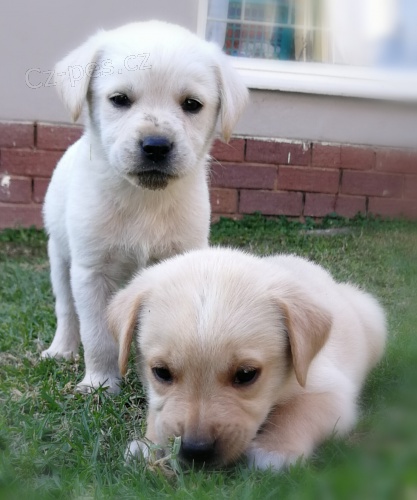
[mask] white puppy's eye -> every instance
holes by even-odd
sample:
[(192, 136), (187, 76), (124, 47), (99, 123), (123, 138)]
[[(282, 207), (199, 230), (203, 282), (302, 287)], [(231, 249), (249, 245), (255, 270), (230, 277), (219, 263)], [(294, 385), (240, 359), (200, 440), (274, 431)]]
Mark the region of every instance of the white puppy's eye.
[(198, 100), (190, 98), (186, 98), (181, 105), (182, 109), (186, 112), (195, 114), (199, 112), (203, 106)]
[(254, 382), (258, 378), (260, 371), (254, 368), (249, 367), (245, 367), (237, 370), (234, 376), (233, 384), (239, 386), (248, 385)]
[(173, 379), (172, 375), (168, 368), (162, 367), (155, 367), (151, 369), (155, 377), (159, 382), (166, 383), (170, 383), (174, 380)]
[(126, 95), (121, 93), (117, 93), (109, 97), (109, 99), (115, 107), (120, 108), (125, 108), (130, 107), (131, 103), (130, 99)]

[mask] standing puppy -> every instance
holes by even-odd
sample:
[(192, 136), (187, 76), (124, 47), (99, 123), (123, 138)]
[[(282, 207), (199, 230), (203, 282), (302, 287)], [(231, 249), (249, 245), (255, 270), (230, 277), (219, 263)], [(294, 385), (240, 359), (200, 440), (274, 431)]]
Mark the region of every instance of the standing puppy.
[[(120, 344), (120, 368), (125, 373), (130, 344), (135, 333), (140, 371), (149, 401), (146, 438), (162, 447), (167, 447), (172, 437), (181, 436), (180, 458), (188, 462), (202, 462), (218, 465), (229, 464), (245, 454), (250, 465), (263, 469), (270, 467), (277, 470), (311, 454), (316, 446), (335, 432), (342, 434), (352, 429), (357, 417), (356, 402), (366, 376), (382, 355), (386, 336), (384, 311), (373, 297), (351, 285), (337, 282), (321, 267), (296, 256), (280, 256), (261, 258), (228, 249), (211, 249), (191, 252), (147, 269), (114, 297), (109, 308), (110, 326)], [(128, 452), (147, 454), (147, 447), (143, 442), (133, 441)]]
[(178, 26), (153, 21), (132, 24), (110, 31), (99, 32), (60, 62), (55, 71), (58, 90), (74, 121), (85, 110), (85, 134), (66, 153), (55, 170), (46, 196), (44, 210), (45, 225), (48, 233), (52, 283), (56, 301), (57, 329), (51, 346), (42, 353), (43, 357), (70, 358), (76, 354), (82, 339), (87, 373), (77, 389), (84, 392), (105, 385), (109, 392), (117, 392), (120, 374), (117, 362), (118, 348), (105, 323), (105, 309), (109, 298), (134, 272), (151, 261), (162, 259), (189, 249), (207, 246), (210, 213), (207, 180), (207, 162), (217, 120), (220, 114), (222, 135), (227, 141), (247, 99), (247, 90), (230, 67), (220, 49)]

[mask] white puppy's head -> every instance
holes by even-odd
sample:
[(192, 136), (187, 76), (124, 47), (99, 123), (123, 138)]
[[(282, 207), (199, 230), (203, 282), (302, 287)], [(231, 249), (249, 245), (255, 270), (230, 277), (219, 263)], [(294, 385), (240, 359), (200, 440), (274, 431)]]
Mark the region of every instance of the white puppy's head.
[(199, 38), (187, 30), (178, 26), (156, 21), (126, 25), (115, 30), (99, 32), (57, 64), (55, 72), (58, 91), (75, 121), (85, 106), (87, 112), (87, 127), (111, 166), (131, 183), (151, 189), (165, 188), (170, 179), (181, 177), (201, 165), (210, 149), (219, 113), (223, 138), (228, 140), (247, 100), (247, 90), (230, 66), (226, 57), (217, 46)]
[(125, 373), (130, 346), (136, 326), (139, 367), (149, 400), (148, 437), (164, 447), (172, 436), (182, 436), (181, 458), (188, 461), (224, 464), (234, 461), (243, 454), (262, 427), (275, 404), (286, 394), (288, 383), (304, 385), (310, 363), (327, 339), (331, 323), (329, 315), (284, 274), (274, 276), (262, 259), (231, 250), (212, 249), (192, 252), (164, 262), (146, 270), (114, 297), (109, 308), (110, 326), (120, 345), (120, 370)]

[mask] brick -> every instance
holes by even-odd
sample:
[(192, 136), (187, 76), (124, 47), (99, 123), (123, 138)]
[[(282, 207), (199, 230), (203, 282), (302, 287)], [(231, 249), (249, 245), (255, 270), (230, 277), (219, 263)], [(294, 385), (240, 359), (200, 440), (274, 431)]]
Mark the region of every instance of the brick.
[(417, 176), (405, 176), (404, 181), (404, 197), (410, 199), (417, 199)]
[(219, 140), (216, 140), (213, 145), (211, 152), (211, 155), (215, 158), (220, 161), (240, 162), (244, 161), (245, 149), (245, 139), (231, 139), (227, 144)]
[(34, 124), (31, 123), (0, 122), (0, 147), (11, 148), (30, 148), (34, 147)]
[(341, 167), (358, 170), (370, 170), (374, 168), (375, 164), (375, 154), (374, 150), (367, 148), (347, 146), (341, 146)]
[(211, 170), (211, 185), (215, 187), (238, 188), (267, 189), (274, 189), (277, 176), (277, 168), (269, 165), (265, 166), (249, 164), (219, 164), (213, 163)]
[(362, 196), (348, 196), (338, 195), (336, 202), (335, 211), (338, 215), (349, 218), (353, 217), (359, 213), (366, 214), (366, 197)]
[(329, 214), (334, 212), (335, 208), (336, 196), (327, 194), (307, 193), (305, 200), (305, 204), (303, 213), (305, 216), (318, 217), (322, 217)]
[(39, 228), (43, 227), (42, 212), (41, 213), (42, 207), (38, 204), (29, 205), (15, 204), (0, 204), (0, 229), (19, 227), (29, 227), (33, 225)]
[(43, 203), (45, 196), (50, 180), (51, 179), (36, 178), (34, 179), (33, 188), (33, 201), (36, 203)]
[(16, 175), (24, 175), (44, 177), (50, 177), (57, 163), (62, 156), (62, 152), (55, 151), (51, 151), (20, 149), (3, 149), (1, 153), (1, 159), (0, 172), (5, 172)]
[(308, 191), (312, 192), (335, 193), (339, 190), (339, 171), (332, 169), (305, 168), (301, 167), (281, 166), (280, 165), (278, 175), (278, 189), (283, 190)]
[(376, 169), (383, 172), (402, 173), (417, 174), (417, 153), (413, 151), (395, 150), (377, 150), (376, 155)]
[(337, 146), (318, 144), (313, 144), (312, 151), (312, 165), (316, 166), (338, 168), (341, 164), (341, 147)]
[(216, 189), (211, 188), (210, 191), (210, 200), (212, 212), (217, 213), (237, 213), (238, 209), (238, 194), (237, 190), (229, 189)]
[(368, 211), (369, 213), (386, 217), (404, 217), (414, 219), (417, 217), (417, 202), (412, 200), (375, 198), (370, 198), (369, 200)]
[(265, 215), (277, 215), (298, 216), (302, 214), (303, 197), (301, 193), (291, 192), (285, 192), (253, 190), (242, 190), (240, 194), (239, 213), (250, 214), (258, 211)]
[(0, 174), (0, 202), (21, 203), (30, 203), (31, 199), (32, 185), (31, 179), (27, 178), (15, 178), (5, 174)]
[(81, 137), (83, 131), (82, 127), (74, 125), (61, 125), (42, 123), (37, 123), (37, 141), (36, 145), (38, 149), (64, 151)]
[(342, 183), (342, 193), (346, 194), (387, 197), (400, 198), (402, 195), (403, 183), (403, 176), (399, 175), (371, 172), (360, 172), (347, 170), (343, 172)]
[(300, 143), (290, 143), (266, 141), (254, 140), (247, 140), (245, 159), (249, 162), (298, 165), (300, 166), (309, 165), (311, 153), (309, 145)]

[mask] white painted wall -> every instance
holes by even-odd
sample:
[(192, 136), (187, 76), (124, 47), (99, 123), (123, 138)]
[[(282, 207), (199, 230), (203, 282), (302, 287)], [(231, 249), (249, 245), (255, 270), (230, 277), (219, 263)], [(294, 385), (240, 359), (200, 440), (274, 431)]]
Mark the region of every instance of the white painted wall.
[[(32, 68), (42, 71), (52, 70), (56, 62), (100, 28), (108, 29), (117, 27), (125, 23), (156, 18), (180, 24), (194, 31), (197, 23), (197, 12), (198, 2), (194, 0), (78, 0), (63, 1), (43, 0), (2, 0), (0, 12), (0, 55), (1, 67), (0, 90), (0, 120), (56, 121), (67, 122), (69, 118), (58, 98), (54, 87), (31, 88), (27, 85), (25, 73)], [(30, 85), (45, 84), (49, 75), (34, 71), (28, 74)]]
[(357, 144), (363, 145), (417, 148), (417, 104), (387, 102), (377, 100), (283, 92), (253, 90), (250, 103), (236, 129), (236, 133), (243, 135), (289, 139), (296, 139)]

